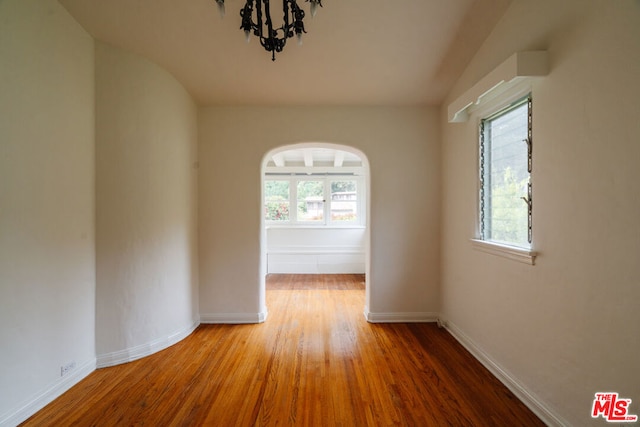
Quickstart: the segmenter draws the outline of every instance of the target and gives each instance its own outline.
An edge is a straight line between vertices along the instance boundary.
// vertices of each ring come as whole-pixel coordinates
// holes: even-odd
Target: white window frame
[[[478,169],[478,196],[476,214],[477,214],[476,229],[476,237],[471,239],[472,247],[477,250],[534,266],[537,253],[533,248],[534,244],[532,221],[534,221],[530,212],[529,219],[531,226],[529,247],[523,247],[496,242],[489,240],[485,240],[482,235],[481,220],[481,203],[480,154],[478,149],[479,156],[477,161]],[[531,85],[524,81],[522,85],[514,85],[503,91],[498,91],[486,97],[482,105],[472,109],[471,113],[476,117],[476,129],[478,129],[478,139],[479,141],[480,124],[483,119],[494,116],[514,103],[527,96],[533,97],[533,91]],[[533,184],[533,171],[530,171],[530,184]],[[530,205],[532,201],[532,193],[531,191],[529,201]],[[530,130],[533,126],[533,122],[529,124]]]
[[[291,222],[295,224],[308,225],[327,225],[327,207],[328,203],[327,192],[327,182],[324,178],[311,175],[306,176],[292,177],[290,181],[291,195],[290,193],[291,201],[293,204],[292,215],[290,215]],[[298,198],[298,184],[307,181],[322,182],[323,188],[322,203],[323,201],[323,213],[322,220],[303,220],[298,218],[298,204],[300,201]]]
[[[291,174],[285,175],[268,173],[264,175],[263,186],[267,181],[280,180],[289,182],[289,220],[285,221],[276,221],[265,219],[265,224],[271,227],[306,227],[359,228],[365,226],[365,203],[366,191],[364,187],[365,181],[362,176],[346,174]],[[322,221],[306,221],[297,219],[297,186],[300,181],[323,181],[323,193],[324,209]],[[331,218],[331,181],[356,181],[357,207],[357,217],[356,221],[333,221]],[[263,206],[265,203],[265,196],[263,193]]]
[[[265,176],[262,182],[262,214],[266,224],[276,225],[279,224],[290,224],[292,220],[293,211],[296,210],[296,206],[292,204],[292,200],[295,200],[295,196],[291,195],[297,190],[292,188],[292,184],[289,177],[276,176],[268,177],[270,176]],[[265,210],[267,206],[266,193],[266,185],[267,181],[285,181],[289,182],[289,220],[267,220]]]
[[[526,249],[530,249],[532,240],[532,184],[531,180],[532,162],[532,111],[532,102],[531,93],[506,106],[501,110],[480,120],[479,132],[480,150],[479,168],[480,186],[479,206],[480,226],[480,236],[482,240]],[[492,221],[491,206],[486,206],[492,198],[490,194],[493,186],[490,181],[485,182],[485,178],[493,175],[492,170],[494,166],[493,160],[488,158],[493,149],[493,139],[486,136],[485,124],[491,124],[518,109],[525,109],[527,123],[523,139],[509,142],[509,146],[516,144],[522,145],[519,149],[527,154],[527,194],[521,197],[527,210],[527,238],[528,244],[521,244],[511,241],[500,241],[490,236],[492,232],[491,225]]]

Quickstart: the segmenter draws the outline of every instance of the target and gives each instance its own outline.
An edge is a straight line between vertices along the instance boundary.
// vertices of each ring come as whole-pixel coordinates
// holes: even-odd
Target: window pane
[[[497,117],[484,122],[485,141],[484,154],[484,231],[485,239],[493,241],[521,246],[528,246],[528,206],[525,200],[528,195],[527,186],[529,182],[527,138],[528,134],[528,105],[525,103]]]
[[[298,221],[322,222],[324,218],[324,182],[322,181],[303,180],[298,182],[297,187],[297,217]]]
[[[339,181],[331,181],[331,203],[330,207],[331,215],[331,221],[340,222],[353,222],[357,221],[357,182],[354,180],[343,180]]]
[[[290,194],[288,181],[276,180],[265,180],[265,219],[268,221],[288,221],[290,218],[289,211],[290,203],[289,194]]]

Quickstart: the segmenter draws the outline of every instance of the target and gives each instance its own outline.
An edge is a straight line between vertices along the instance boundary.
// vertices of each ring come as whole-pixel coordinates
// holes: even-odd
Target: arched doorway
[[[368,160],[364,153],[350,146],[327,143],[301,143],[276,148],[266,153],[262,161],[261,180],[261,304],[266,314],[265,291],[265,278],[268,273],[318,273],[322,274],[343,273],[365,273],[365,307],[369,307],[370,213],[370,170]]]

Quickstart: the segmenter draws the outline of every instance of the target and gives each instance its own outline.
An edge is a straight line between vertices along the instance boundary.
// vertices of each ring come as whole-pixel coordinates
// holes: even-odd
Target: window
[[[340,180],[338,181],[331,181],[331,204],[330,209],[331,217],[331,221],[335,222],[348,223],[358,222],[358,203],[357,180]]]
[[[265,219],[270,224],[295,225],[362,225],[361,205],[362,199],[361,195],[362,189],[360,178],[355,176],[310,176],[305,174],[300,176],[267,176],[264,182],[264,197]]]
[[[496,113],[481,120],[480,126],[480,232],[482,240],[530,249],[532,240],[532,188],[531,183],[532,147],[531,96],[529,95]]]
[[[296,194],[297,204],[297,221],[301,222],[320,223],[324,222],[324,207],[325,203],[324,186],[324,181],[320,180],[301,180],[297,182],[297,190]]]
[[[290,217],[290,196],[289,181],[281,180],[270,180],[265,182],[265,217],[267,221],[289,221]]]

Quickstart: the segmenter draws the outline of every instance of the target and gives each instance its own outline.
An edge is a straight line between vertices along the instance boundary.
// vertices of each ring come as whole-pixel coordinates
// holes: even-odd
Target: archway
[[[292,273],[317,273],[358,272],[365,273],[365,312],[370,300],[370,168],[367,156],[361,151],[350,146],[330,143],[299,143],[279,147],[267,152],[263,158],[261,167],[260,238],[261,257],[260,272],[261,281],[260,302],[263,312],[267,314],[265,278],[269,272],[283,272],[290,267]],[[323,233],[330,235],[324,241],[340,242],[343,247],[333,244],[329,247],[315,248],[295,246],[311,235],[315,236],[314,240]],[[289,251],[269,245],[270,241],[289,239]],[[358,260],[357,249],[353,244],[353,239],[361,238],[362,248],[361,266]],[[322,262],[324,251],[329,258],[334,262]],[[340,238],[335,238],[341,230]]]

